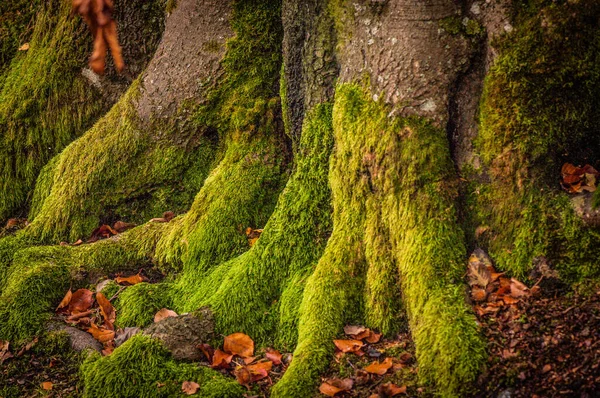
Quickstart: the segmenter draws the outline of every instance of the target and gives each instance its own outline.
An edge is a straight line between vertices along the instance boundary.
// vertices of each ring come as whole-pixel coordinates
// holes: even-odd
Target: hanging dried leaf
[[[392,358],[388,357],[382,362],[374,362],[367,366],[364,370],[372,374],[382,375],[386,373],[392,366],[393,365]]]
[[[56,309],[57,312],[58,310],[66,307],[70,304],[72,297],[72,293],[70,289],[69,290],[59,304]]]
[[[159,322],[164,319],[171,317],[177,317],[178,315],[177,313],[171,310],[164,308],[163,308],[157,312],[154,317],[154,323]]]
[[[187,395],[191,395],[196,394],[200,386],[198,383],[189,381],[184,381],[181,388],[182,392],[186,394]]]
[[[338,350],[345,353],[355,353],[359,351],[364,345],[363,341],[357,340],[335,340],[333,341]]]
[[[235,333],[228,336],[224,338],[224,351],[234,355],[238,355],[242,357],[251,357],[254,352],[254,342],[250,337],[245,334],[241,333]]]
[[[73,313],[79,313],[87,311],[92,307],[94,301],[93,294],[90,290],[86,289],[79,289],[73,293],[68,307],[68,312]]]
[[[96,300],[99,306],[106,325],[110,330],[114,330],[113,324],[114,324],[116,317],[116,313],[114,308],[108,299],[104,295],[104,294],[100,292],[96,294]]]
[[[139,274],[138,274],[127,277],[119,277],[115,278],[115,281],[119,284],[124,284],[134,285],[140,283],[144,281],[144,277]]]

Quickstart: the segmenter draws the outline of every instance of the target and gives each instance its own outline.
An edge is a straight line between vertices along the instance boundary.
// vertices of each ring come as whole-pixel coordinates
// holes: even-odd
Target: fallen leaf
[[[473,286],[471,290],[471,297],[474,301],[479,302],[485,301],[487,298],[488,294],[485,289],[481,288],[477,286]]]
[[[115,278],[115,281],[119,284],[126,283],[130,285],[134,285],[140,283],[144,281],[144,279],[138,272],[138,274],[127,277],[119,277]]]
[[[339,379],[335,378],[333,379],[329,379],[321,384],[319,391],[324,394],[328,396],[332,397],[341,392],[350,391],[353,386],[353,380],[349,378],[343,379]]]
[[[90,290],[86,289],[79,289],[73,293],[67,310],[71,313],[77,313],[84,312],[90,309],[94,301],[93,294]]]
[[[345,353],[346,353],[350,352],[355,353],[359,351],[364,345],[363,341],[357,340],[335,340],[333,341],[338,350]]]
[[[399,361],[403,363],[409,363],[413,358],[412,354],[411,354],[408,352],[403,352],[398,358]]]
[[[515,298],[518,298],[529,295],[529,288],[525,285],[519,281],[514,278],[511,278],[510,283],[510,295]]]
[[[213,355],[214,353],[214,349],[207,344],[203,343],[198,346],[198,347],[203,353],[206,358],[209,362],[212,362]]]
[[[543,367],[542,372],[543,373],[548,373],[550,370],[551,372],[552,366],[549,364],[547,364]]]
[[[98,303],[103,317],[106,325],[110,330],[115,330],[113,325],[115,321],[116,317],[116,313],[114,308],[108,299],[104,295],[103,293],[99,292],[96,295],[96,300]]]
[[[243,333],[235,333],[225,337],[224,342],[224,351],[231,354],[238,355],[242,357],[251,357],[254,352],[254,342],[250,337]]]
[[[159,322],[164,319],[171,317],[177,317],[178,315],[177,313],[171,310],[164,308],[163,308],[157,312],[154,317],[154,321],[155,323]]]
[[[399,386],[398,386],[392,383],[388,383],[381,385],[378,390],[379,394],[385,397],[391,397],[395,396],[399,394],[406,393],[407,389],[407,385]]]
[[[200,386],[198,383],[189,381],[184,381],[181,388],[182,392],[186,394],[187,395],[191,395],[196,394]]]
[[[42,389],[48,391],[48,390],[52,390],[53,386],[53,383],[48,381],[41,383],[41,385]]]
[[[245,386],[249,386],[252,382],[252,376],[249,370],[245,367],[239,367],[235,369],[234,374],[236,378],[236,381],[241,385]]]
[[[265,356],[266,356],[266,358],[273,362],[274,365],[280,365],[282,362],[282,354],[277,350],[271,348],[267,348]]]
[[[472,261],[473,255],[469,261],[468,268],[469,285],[473,286],[477,285],[483,288],[487,287],[491,280],[491,274],[490,270],[486,266],[486,265],[479,261]]]
[[[233,354],[230,354],[223,351],[219,349],[215,350],[215,351],[213,355],[211,367],[217,369],[224,369],[228,368],[233,358]]]
[[[13,354],[9,351],[10,345],[9,341],[4,341],[0,340],[0,364],[1,364],[6,360],[13,357]]]
[[[19,47],[18,51],[26,51],[30,49],[30,43],[25,43]]]
[[[67,307],[70,303],[73,295],[70,289],[69,290],[61,301],[56,309],[57,311],[60,309]]]
[[[94,323],[92,323],[90,328],[86,331],[89,333],[98,341],[103,344],[108,342],[114,339],[115,333],[113,330],[102,328],[104,327],[99,327]]]
[[[121,221],[117,221],[113,226],[113,229],[119,233],[125,232],[127,230],[135,227],[137,225],[133,223],[129,223]]]
[[[368,329],[363,326],[352,325],[348,325],[344,327],[344,331],[346,335],[353,337],[367,331],[367,330]]]
[[[363,369],[366,371],[372,374],[382,375],[386,373],[392,366],[393,365],[391,357],[387,357],[383,362],[374,362]]]
[[[356,372],[355,379],[357,385],[362,385],[367,384],[370,380],[371,377],[369,373],[364,370],[360,369],[359,368]]]
[[[102,225],[94,230],[91,235],[89,239],[86,241],[89,243],[93,243],[101,239],[106,239],[118,234],[118,232],[108,225]]]
[[[379,342],[382,336],[382,334],[379,334],[369,330],[369,336],[368,336],[364,339],[369,343],[374,344]]]
[[[250,373],[252,377],[253,382],[261,380],[268,377],[268,373],[271,371],[273,363],[270,361],[264,361],[255,364],[246,366]]]
[[[33,340],[28,343],[18,352],[16,356],[18,357],[22,356],[25,352],[29,351],[38,341],[38,337],[35,337]]]

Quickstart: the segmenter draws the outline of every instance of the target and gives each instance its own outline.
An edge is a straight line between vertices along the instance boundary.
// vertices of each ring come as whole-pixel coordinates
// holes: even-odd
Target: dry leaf
[[[344,327],[344,330],[345,334],[354,338],[355,338],[355,336],[360,334],[368,330],[368,329],[363,326],[352,325],[348,325]]]
[[[384,361],[380,363],[378,362],[374,362],[367,366],[364,370],[372,374],[382,375],[386,373],[391,368],[393,364],[392,362],[392,358],[388,357]]]
[[[28,343],[18,352],[16,356],[18,357],[22,356],[25,352],[29,351],[38,341],[38,337],[35,337],[32,341]]]
[[[94,301],[93,294],[90,290],[86,289],[79,289],[73,293],[67,310],[71,313],[79,313],[84,312],[90,309]]]
[[[365,340],[369,343],[374,344],[379,342],[382,336],[382,334],[379,334],[369,330],[369,335],[367,336]]]
[[[353,386],[353,380],[349,378],[345,379],[341,379],[333,378],[335,379],[330,379],[325,382],[323,382],[319,388],[320,392],[328,396],[332,397],[341,392],[350,391]]]
[[[53,386],[53,383],[48,381],[41,383],[41,385],[42,389],[48,391],[48,390],[52,390]]]
[[[30,49],[30,43],[25,43],[19,47],[18,51],[26,51]]]
[[[208,361],[211,362],[212,362],[214,351],[214,349],[207,344],[203,343],[198,346],[198,347],[203,353]]]
[[[115,281],[119,284],[126,283],[130,285],[134,285],[140,283],[144,281],[144,279],[138,272],[138,274],[127,277],[119,277],[115,278]]]
[[[129,223],[121,221],[117,221],[113,226],[113,229],[119,233],[125,232],[127,230],[135,227],[137,225],[133,223]]]
[[[490,282],[492,277],[490,270],[486,266],[486,265],[479,261],[473,261],[469,260],[468,269],[469,285],[473,286],[477,285],[485,289]]]
[[[114,339],[115,333],[113,330],[103,328],[99,327],[94,323],[92,323],[90,328],[86,331],[89,333],[98,341],[103,344],[108,342]]]
[[[9,350],[10,345],[9,341],[4,341],[0,340],[0,364],[1,364],[6,360],[13,357],[13,355]]]
[[[160,322],[160,321],[166,318],[173,317],[177,317],[178,315],[177,313],[171,310],[164,308],[163,308],[157,312],[154,317],[154,322]]]
[[[473,286],[473,287],[471,291],[471,296],[474,301],[479,302],[485,301],[487,297],[487,293],[486,290],[477,286]]]
[[[89,243],[92,243],[97,241],[101,239],[105,239],[118,234],[118,232],[108,225],[102,225],[93,231],[90,238],[86,241]]]
[[[371,377],[369,373],[359,368],[356,372],[355,378],[357,386],[358,385],[362,385],[367,384],[370,380]]]
[[[57,312],[58,310],[66,307],[70,304],[72,297],[72,293],[70,289],[69,290],[61,301],[56,309]]]
[[[241,333],[235,333],[225,337],[224,342],[224,351],[234,355],[238,355],[242,357],[251,357],[254,352],[254,342],[250,337],[245,334]]]
[[[184,381],[181,388],[182,392],[186,394],[187,395],[191,395],[196,394],[200,386],[198,383],[189,381]]]
[[[364,345],[363,341],[357,340],[335,340],[333,341],[338,350],[345,353],[346,353],[350,352],[355,353],[359,351]]]
[[[382,385],[381,385],[378,390],[379,390],[379,394],[385,397],[391,397],[395,396],[399,394],[406,393],[407,389],[407,385],[399,386],[398,386],[392,383],[387,383]]]
[[[98,303],[103,317],[107,327],[111,330],[114,330],[113,324],[114,324],[116,317],[116,313],[114,308],[108,299],[104,295],[104,294],[100,292],[96,294],[96,299]]]
[[[252,377],[252,381],[254,382],[268,377],[268,373],[271,371],[273,363],[270,361],[264,361],[255,364],[246,366],[250,373]]]
[[[274,365],[280,365],[282,362],[282,354],[277,350],[271,348],[267,348],[265,356],[266,356],[266,358],[273,362]]]
[[[233,354],[230,354],[223,351],[219,349],[218,349],[216,350],[215,350],[212,358],[212,362],[211,367],[217,369],[224,369],[228,368],[233,358]]]

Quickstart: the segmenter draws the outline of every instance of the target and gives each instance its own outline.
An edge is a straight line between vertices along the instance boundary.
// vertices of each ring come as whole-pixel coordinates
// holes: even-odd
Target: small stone
[[[71,347],[74,350],[79,352],[84,350],[89,349],[101,352],[103,348],[101,343],[94,339],[91,334],[77,328],[57,323],[50,323],[47,328],[48,331],[64,332],[68,334],[70,339]]]

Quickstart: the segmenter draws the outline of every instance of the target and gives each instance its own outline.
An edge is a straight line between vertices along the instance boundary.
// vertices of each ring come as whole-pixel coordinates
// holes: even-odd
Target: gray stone
[[[202,354],[197,346],[210,340],[214,333],[214,322],[212,312],[207,308],[203,308],[193,313],[181,315],[176,317],[168,317],[146,328],[143,333],[157,339],[162,341],[175,359],[197,361],[203,358]]]
[[[76,351],[82,351],[89,349],[101,352],[103,348],[101,343],[94,339],[91,334],[77,328],[55,322],[53,322],[48,325],[47,330],[50,331],[66,332],[70,338],[71,348]]]

